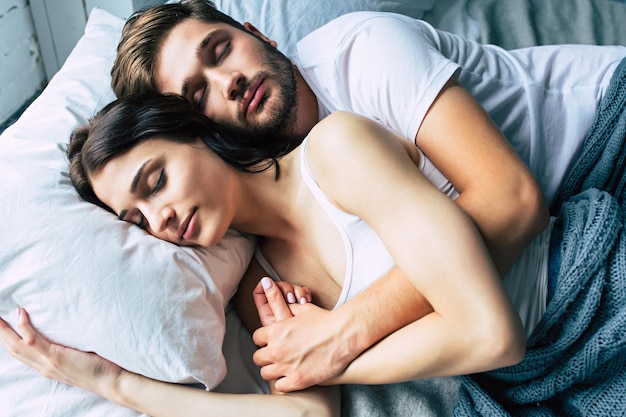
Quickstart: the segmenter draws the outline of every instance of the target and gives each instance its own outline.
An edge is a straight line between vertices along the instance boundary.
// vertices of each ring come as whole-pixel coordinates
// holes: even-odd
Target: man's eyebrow
[[[209,43],[214,32],[210,32],[199,43],[196,48],[196,56],[200,56]],[[183,80],[180,96],[186,97],[189,87],[190,80],[188,77]]]

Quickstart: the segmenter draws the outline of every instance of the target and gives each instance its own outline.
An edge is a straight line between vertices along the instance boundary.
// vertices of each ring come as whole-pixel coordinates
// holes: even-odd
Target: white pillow
[[[3,222],[0,240],[0,315],[14,325],[17,305],[29,310],[35,326],[52,340],[84,350],[96,352],[128,369],[157,379],[178,382],[201,383],[212,389],[222,380],[226,371],[221,349],[225,326],[224,310],[251,258],[253,243],[234,231],[218,246],[205,250],[182,248],[155,238],[93,205],[80,200],[67,175],[67,162],[64,151],[71,130],[91,117],[98,109],[115,98],[110,88],[110,72],[123,20],[96,8],[90,16],[85,33],[57,75],[17,122],[0,136],[0,194],[3,200],[0,211]],[[0,348],[0,407],[2,415],[90,416],[137,415],[77,388],[64,386],[45,379],[13,359]]]
[[[416,18],[422,18],[425,12],[429,11],[435,6],[435,0],[299,0],[295,1],[279,0],[213,0],[217,8],[242,23],[247,21],[251,23],[269,38],[278,42],[278,48],[289,57],[295,50],[296,42],[309,33],[333,19],[348,12],[359,11],[378,11],[400,13]]]

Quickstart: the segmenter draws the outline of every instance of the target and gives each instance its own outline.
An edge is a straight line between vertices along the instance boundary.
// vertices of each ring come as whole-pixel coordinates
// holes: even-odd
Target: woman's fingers
[[[18,349],[18,344],[21,343],[21,338],[12,328],[7,322],[0,318],[0,343],[9,353],[13,354],[14,351]]]
[[[26,310],[20,307],[18,310],[18,316],[17,327],[21,337],[23,341],[26,345],[33,345],[36,341],[38,337],[42,337],[32,326],[30,321],[30,317]]]
[[[53,378],[54,376],[52,371],[55,367],[51,365],[50,358],[50,342],[32,327],[28,313],[22,307],[18,311],[17,327],[17,332],[6,322],[0,319],[0,342],[9,353],[15,358],[25,364],[33,368],[48,378]]]
[[[267,277],[262,278],[260,283],[268,302],[270,308],[274,317],[274,321],[280,321],[292,317],[291,312],[280,288],[273,280]]]
[[[275,282],[271,278],[265,277],[257,284],[253,292],[253,299],[263,326],[267,326],[277,321],[284,320],[293,316],[288,304],[304,304],[312,301],[312,296],[309,288],[282,281]]]
[[[282,293],[284,298],[288,304],[303,304],[311,302],[312,298],[310,290],[308,287],[292,284],[288,282],[284,281],[277,281],[273,283],[280,289]]]

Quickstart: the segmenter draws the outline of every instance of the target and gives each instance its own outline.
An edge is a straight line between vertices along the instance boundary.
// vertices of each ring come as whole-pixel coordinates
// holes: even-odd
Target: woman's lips
[[[181,230],[179,232],[179,239],[189,240],[194,234],[195,229],[197,224],[197,219],[196,210],[195,207],[191,214],[181,226]]]

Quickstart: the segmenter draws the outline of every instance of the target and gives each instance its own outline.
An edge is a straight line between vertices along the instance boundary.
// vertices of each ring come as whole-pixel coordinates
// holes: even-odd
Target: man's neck
[[[306,136],[319,120],[319,111],[317,98],[312,90],[302,76],[298,69],[294,64],[294,69],[297,81],[297,95],[298,99],[297,104],[297,118],[294,129],[294,133],[302,140]]]

